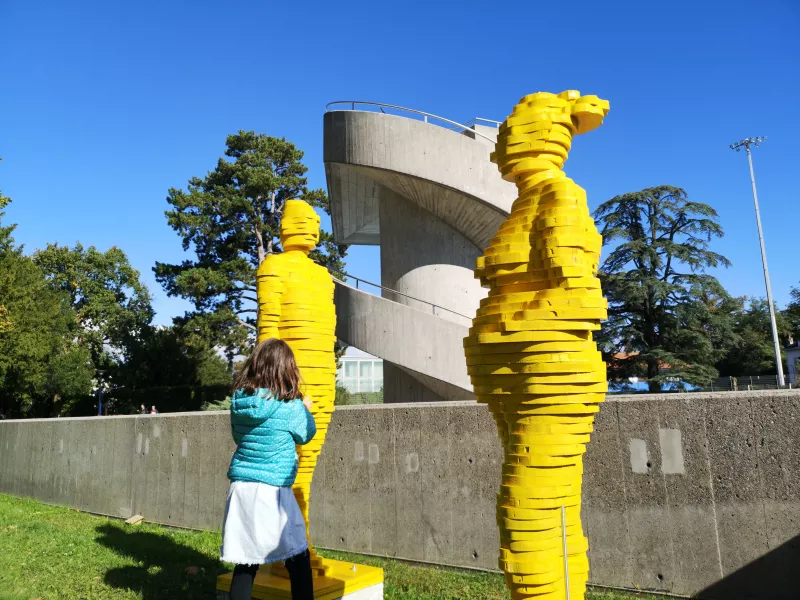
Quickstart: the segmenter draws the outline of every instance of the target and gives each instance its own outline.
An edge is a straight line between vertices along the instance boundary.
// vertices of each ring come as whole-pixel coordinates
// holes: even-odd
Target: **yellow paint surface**
[[[519,194],[510,214],[477,262],[475,276],[490,290],[479,309],[464,344],[468,370],[478,400],[489,405],[505,448],[501,487],[497,499],[497,518],[501,541],[499,566],[506,572],[506,582],[514,599],[563,600],[566,591],[563,534],[566,538],[571,599],[583,600],[588,577],[587,542],[580,519],[582,460],[593,429],[592,422],[607,389],[606,370],[591,334],[606,317],[607,306],[596,275],[602,242],[588,208],[585,192],[561,170],[572,146],[572,137],[600,126],[609,109],[609,102],[571,90],[556,94],[541,92],[524,97],[501,126],[492,157],[504,179],[516,183]],[[561,507],[565,507],[566,530],[562,532]]]
[[[314,592],[315,600],[333,600],[346,594],[350,594],[380,583],[384,581],[383,570],[379,568],[329,559],[325,559],[327,574],[314,578]],[[275,574],[279,569],[275,566],[263,565],[257,574],[254,582],[253,593],[253,598],[259,600],[287,600],[291,598],[290,581],[282,574]],[[217,590],[229,592],[231,583],[231,574],[227,574],[217,577]]]
[[[298,473],[293,490],[305,520],[308,534],[308,518],[311,481],[319,454],[326,437],[330,416],[334,409],[336,365],[334,350],[336,317],[333,301],[334,286],[331,276],[325,268],[313,262],[308,256],[319,240],[319,218],[310,205],[301,200],[290,200],[285,203],[281,220],[281,241],[284,253],[267,255],[257,271],[258,324],[258,342],[273,338],[283,339],[292,349],[301,372],[303,393],[313,399],[313,413],[317,426],[317,435],[306,445],[297,447],[299,462]],[[310,545],[315,577],[330,571],[329,561],[323,561]],[[282,570],[277,567],[272,570],[277,573]]]

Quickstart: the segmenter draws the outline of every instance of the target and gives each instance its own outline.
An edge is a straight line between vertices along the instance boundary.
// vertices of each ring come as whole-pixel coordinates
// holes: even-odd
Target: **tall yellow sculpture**
[[[310,259],[308,255],[318,242],[320,219],[309,204],[298,199],[285,202],[281,222],[280,236],[283,253],[267,255],[257,270],[258,328],[258,342],[273,338],[283,339],[292,349],[301,372],[303,392],[313,399],[313,413],[318,431],[311,443],[297,447],[299,462],[298,471],[293,490],[305,520],[314,577],[315,598],[348,598],[357,593],[370,598],[383,595],[383,569],[319,557],[311,544],[308,518],[311,482],[315,466],[326,436],[334,408],[336,365],[334,350],[336,316],[333,302],[334,284],[327,270]],[[275,563],[261,568],[254,582],[253,597],[260,599],[288,598],[291,594],[288,573],[282,565]],[[230,590],[231,576],[229,572],[218,577],[216,590],[225,593]]]
[[[568,577],[571,600],[583,599],[588,577],[587,542],[580,519],[582,457],[592,432],[594,416],[607,390],[605,366],[590,334],[606,316],[606,305],[596,276],[602,240],[590,215],[585,192],[562,171],[574,136],[599,127],[609,109],[608,102],[570,90],[560,94],[538,93],[524,97],[501,126],[493,158],[505,179],[516,183],[519,194],[508,217],[477,262],[476,275],[491,292],[482,302],[464,345],[468,368],[478,401],[487,403],[496,421],[504,451],[501,488],[497,498],[497,517],[501,542],[499,567],[503,569],[514,599],[565,600]]]
[[[334,286],[331,276],[325,268],[313,262],[308,256],[319,240],[320,219],[308,203],[298,200],[290,200],[285,203],[281,220],[280,240],[283,247],[283,253],[268,255],[259,267],[257,275],[258,319],[258,342],[274,337],[282,339],[293,349],[301,374],[304,393],[313,399],[313,413],[317,427],[317,434],[309,444],[297,447],[299,461],[298,472],[293,490],[306,522],[309,545],[308,518],[310,487],[315,466],[326,435],[334,407],[336,367],[334,350],[336,317],[333,301]],[[312,566],[317,574],[324,572],[325,567],[311,546]]]

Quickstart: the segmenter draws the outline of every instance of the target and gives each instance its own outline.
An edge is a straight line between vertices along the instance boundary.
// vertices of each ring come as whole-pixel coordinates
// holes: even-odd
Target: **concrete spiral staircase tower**
[[[386,402],[456,400],[475,399],[463,359],[462,343],[485,291],[473,274],[475,262],[507,216],[517,192],[512,184],[504,181],[489,159],[497,129],[478,125],[470,129],[450,129],[418,118],[388,114],[372,110],[329,110],[324,117],[324,159],[332,212],[333,233],[338,243],[381,246],[381,297],[340,282],[336,283],[337,337],[346,343],[384,360],[384,397]]]

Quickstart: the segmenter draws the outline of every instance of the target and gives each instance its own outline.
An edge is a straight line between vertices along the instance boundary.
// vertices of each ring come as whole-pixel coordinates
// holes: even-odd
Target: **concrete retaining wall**
[[[591,581],[597,584],[643,588],[729,600],[752,598],[775,600],[798,598],[794,576],[800,553],[800,392],[729,393],[623,397],[610,400],[602,407],[586,459],[584,521],[590,539]],[[470,402],[349,407],[337,409],[315,478],[312,506],[312,530],[316,545],[467,567],[496,568],[498,538],[494,518],[494,503],[502,457],[491,418],[485,408]],[[226,469],[232,450],[226,413],[194,413],[158,416],[18,421],[0,422],[0,491],[121,517],[140,514],[153,521],[198,528],[219,528],[226,488]]]

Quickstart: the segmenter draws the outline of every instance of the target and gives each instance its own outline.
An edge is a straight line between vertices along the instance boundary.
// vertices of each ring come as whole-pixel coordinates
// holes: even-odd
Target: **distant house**
[[[342,386],[352,393],[368,393],[381,391],[383,387],[383,361],[379,358],[370,355],[350,346],[340,360],[341,366],[337,373],[337,384]]]

